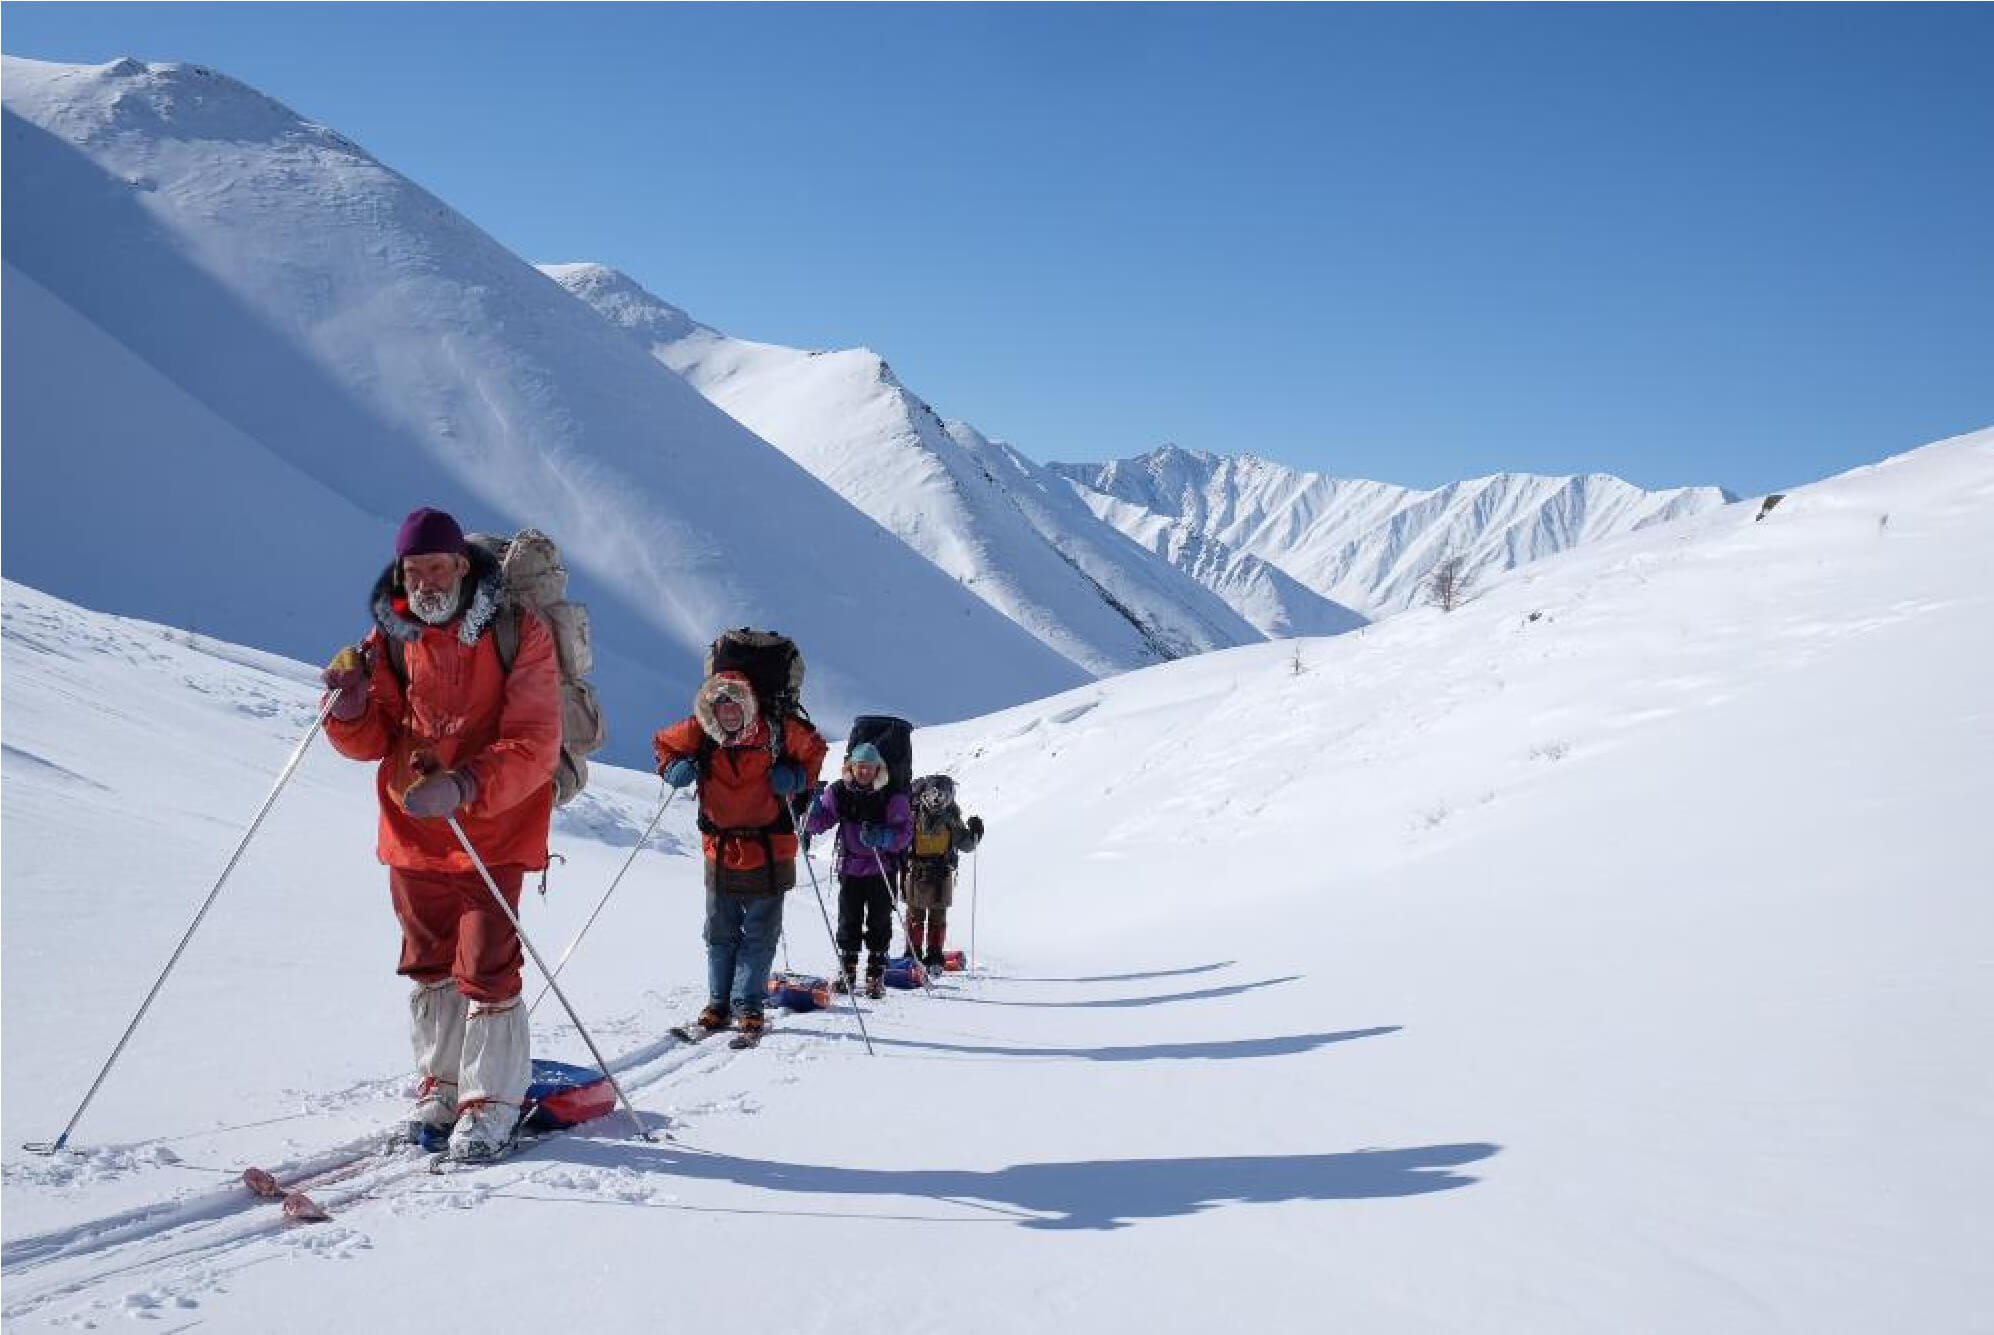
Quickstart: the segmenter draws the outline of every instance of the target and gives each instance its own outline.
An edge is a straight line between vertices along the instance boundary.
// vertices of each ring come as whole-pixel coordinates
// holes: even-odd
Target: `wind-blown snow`
[[[1129,541],[1071,498],[1066,484],[1012,449],[993,444],[962,424],[948,424],[900,383],[884,360],[870,349],[815,352],[732,338],[696,321],[615,270],[599,264],[561,264],[542,268],[736,419],[771,442],[962,585],[1071,661],[1098,675],[1261,640],[1263,635],[1197,581]]]
[[[59,1131],[310,716],[310,667],[82,610],[10,581],[4,614],[4,1320],[21,1331],[148,1315],[219,1331],[483,1328],[550,1311],[587,1328],[835,1327],[934,1318],[957,1330],[1968,1331],[1994,1309],[1994,1068],[1994,915],[1982,829],[1994,765],[1985,665],[1994,654],[1994,430],[1800,489],[1761,523],[1740,505],[1533,562],[1451,615],[1423,608],[1352,634],[1204,654],[916,735],[918,769],[949,769],[991,830],[954,916],[957,945],[975,923],[988,974],[870,1006],[871,1059],[843,1013],[786,1018],[750,1057],[661,1039],[702,993],[696,836],[676,805],[563,978],[647,1118],[675,1117],[679,1143],[642,1144],[611,1118],[493,1169],[443,1179],[383,1169],[317,1192],[335,1221],[293,1229],[230,1183],[244,1164],[316,1164],[396,1116],[409,1074],[393,929],[372,847],[370,770],[314,748],[77,1134],[78,1155],[43,1160],[13,1147]],[[526,905],[527,928],[550,955],[570,940],[657,806],[656,779],[607,769],[560,824],[553,890]],[[799,967],[826,967],[825,933],[807,888],[789,897],[786,950]],[[576,1060],[581,1046],[551,1000],[535,1021],[540,1054]]]
[[[365,602],[400,517],[417,504],[444,505],[476,528],[544,527],[560,541],[603,647],[595,675],[608,705],[611,757],[641,764],[657,702],[689,700],[705,643],[729,625],[774,626],[801,642],[828,719],[880,708],[928,721],[959,717],[1076,684],[1087,676],[989,609],[458,214],[345,139],[238,83],[198,67],[122,61],[92,69],[8,58],[5,65],[5,568],[8,576],[80,601],[320,660],[365,629]],[[885,619],[954,651],[947,671],[881,647]]]
[[[1305,472],[1252,456],[1223,456],[1166,446],[1145,456],[1103,464],[1051,464],[1047,467],[1079,486],[1098,515],[1159,551],[1159,522],[1265,560],[1323,597],[1374,618],[1415,606],[1434,567],[1452,556],[1463,557],[1463,575],[1474,583],[1574,546],[1706,511],[1736,499],[1714,486],[1648,492],[1605,474],[1568,477],[1504,474],[1458,482],[1432,491]]]

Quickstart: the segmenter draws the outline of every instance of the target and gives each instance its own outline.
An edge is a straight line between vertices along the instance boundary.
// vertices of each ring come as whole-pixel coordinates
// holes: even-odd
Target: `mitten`
[[[330,716],[341,722],[351,722],[360,718],[367,708],[370,686],[369,676],[364,657],[356,647],[348,646],[341,649],[321,675],[322,684],[332,693]]]
[[[439,771],[426,775],[404,793],[402,803],[404,810],[414,818],[435,819],[450,815],[461,805],[473,800],[477,785],[469,774],[459,771]]]

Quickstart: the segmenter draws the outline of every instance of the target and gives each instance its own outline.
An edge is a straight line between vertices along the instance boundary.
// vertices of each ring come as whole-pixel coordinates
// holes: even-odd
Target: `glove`
[[[697,776],[697,768],[691,760],[681,757],[662,769],[661,774],[665,782],[673,788],[682,788],[694,782]]]
[[[967,818],[965,823],[969,833],[980,841],[984,833],[984,824],[980,817],[974,815]]]
[[[475,780],[466,772],[444,770],[427,774],[403,794],[402,805],[408,815],[421,819],[438,819],[452,814],[459,806],[474,800],[477,788]]]
[[[885,850],[890,848],[893,842],[893,831],[887,826],[868,823],[861,826],[860,843],[865,847],[876,850]]]
[[[771,768],[771,783],[776,794],[785,798],[792,797],[803,791],[807,784],[807,779],[801,766],[788,762],[780,762]]]
[[[370,688],[369,676],[363,655],[353,646],[343,647],[321,674],[322,683],[333,695],[330,717],[342,722],[352,722],[360,718],[367,708]]]

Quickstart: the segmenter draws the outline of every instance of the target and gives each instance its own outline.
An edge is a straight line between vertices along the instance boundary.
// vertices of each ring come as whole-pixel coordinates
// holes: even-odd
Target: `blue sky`
[[[1504,470],[1618,473],[1646,486],[1717,483],[1748,494],[1818,477],[1994,421],[1994,12],[1986,5],[1523,6],[150,5],[7,3],[0,38],[9,54],[95,63],[124,55],[211,65],[346,133],[531,260],[610,262],[703,321],[745,338],[812,347],[873,346],[934,406],[1045,460],[1133,455],[1163,442],[1420,485]]]

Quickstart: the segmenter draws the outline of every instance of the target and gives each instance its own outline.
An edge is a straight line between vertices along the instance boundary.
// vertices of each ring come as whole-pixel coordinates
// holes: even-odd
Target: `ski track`
[[[302,1188],[335,1217],[328,1223],[301,1224],[285,1219],[279,1202],[256,1196],[238,1181],[199,1194],[161,1201],[0,1244],[0,1274],[6,1278],[7,1298],[0,1319],[12,1324],[69,1300],[84,1300],[77,1313],[47,1317],[52,1323],[91,1322],[90,1310],[153,1318],[167,1310],[191,1311],[199,1306],[199,1295],[224,1287],[229,1274],[273,1258],[256,1244],[336,1256],[372,1246],[365,1233],[347,1221],[359,1211],[383,1205],[392,1210],[473,1208],[491,1195],[552,1170],[530,1148],[443,1191],[423,1187],[432,1155],[408,1146],[382,1156],[386,1133],[370,1135],[269,1169],[284,1186]],[[716,1037],[698,1044],[664,1036],[609,1063],[634,1106],[638,1093],[716,1073],[743,1055]],[[836,1025],[787,1023],[769,1035],[844,1037],[849,1013],[837,1010],[822,1013]],[[754,1111],[739,1096],[672,1110],[690,1116]],[[620,1106],[595,1124],[562,1134],[588,1137],[595,1128],[627,1137],[630,1117]],[[569,1169],[555,1171],[547,1185],[602,1187],[593,1173]],[[147,1287],[110,1297],[94,1292],[135,1273],[149,1277]],[[647,1197],[656,1187],[620,1181],[604,1188],[626,1198],[634,1190]],[[491,1180],[509,1166],[518,1170]]]

